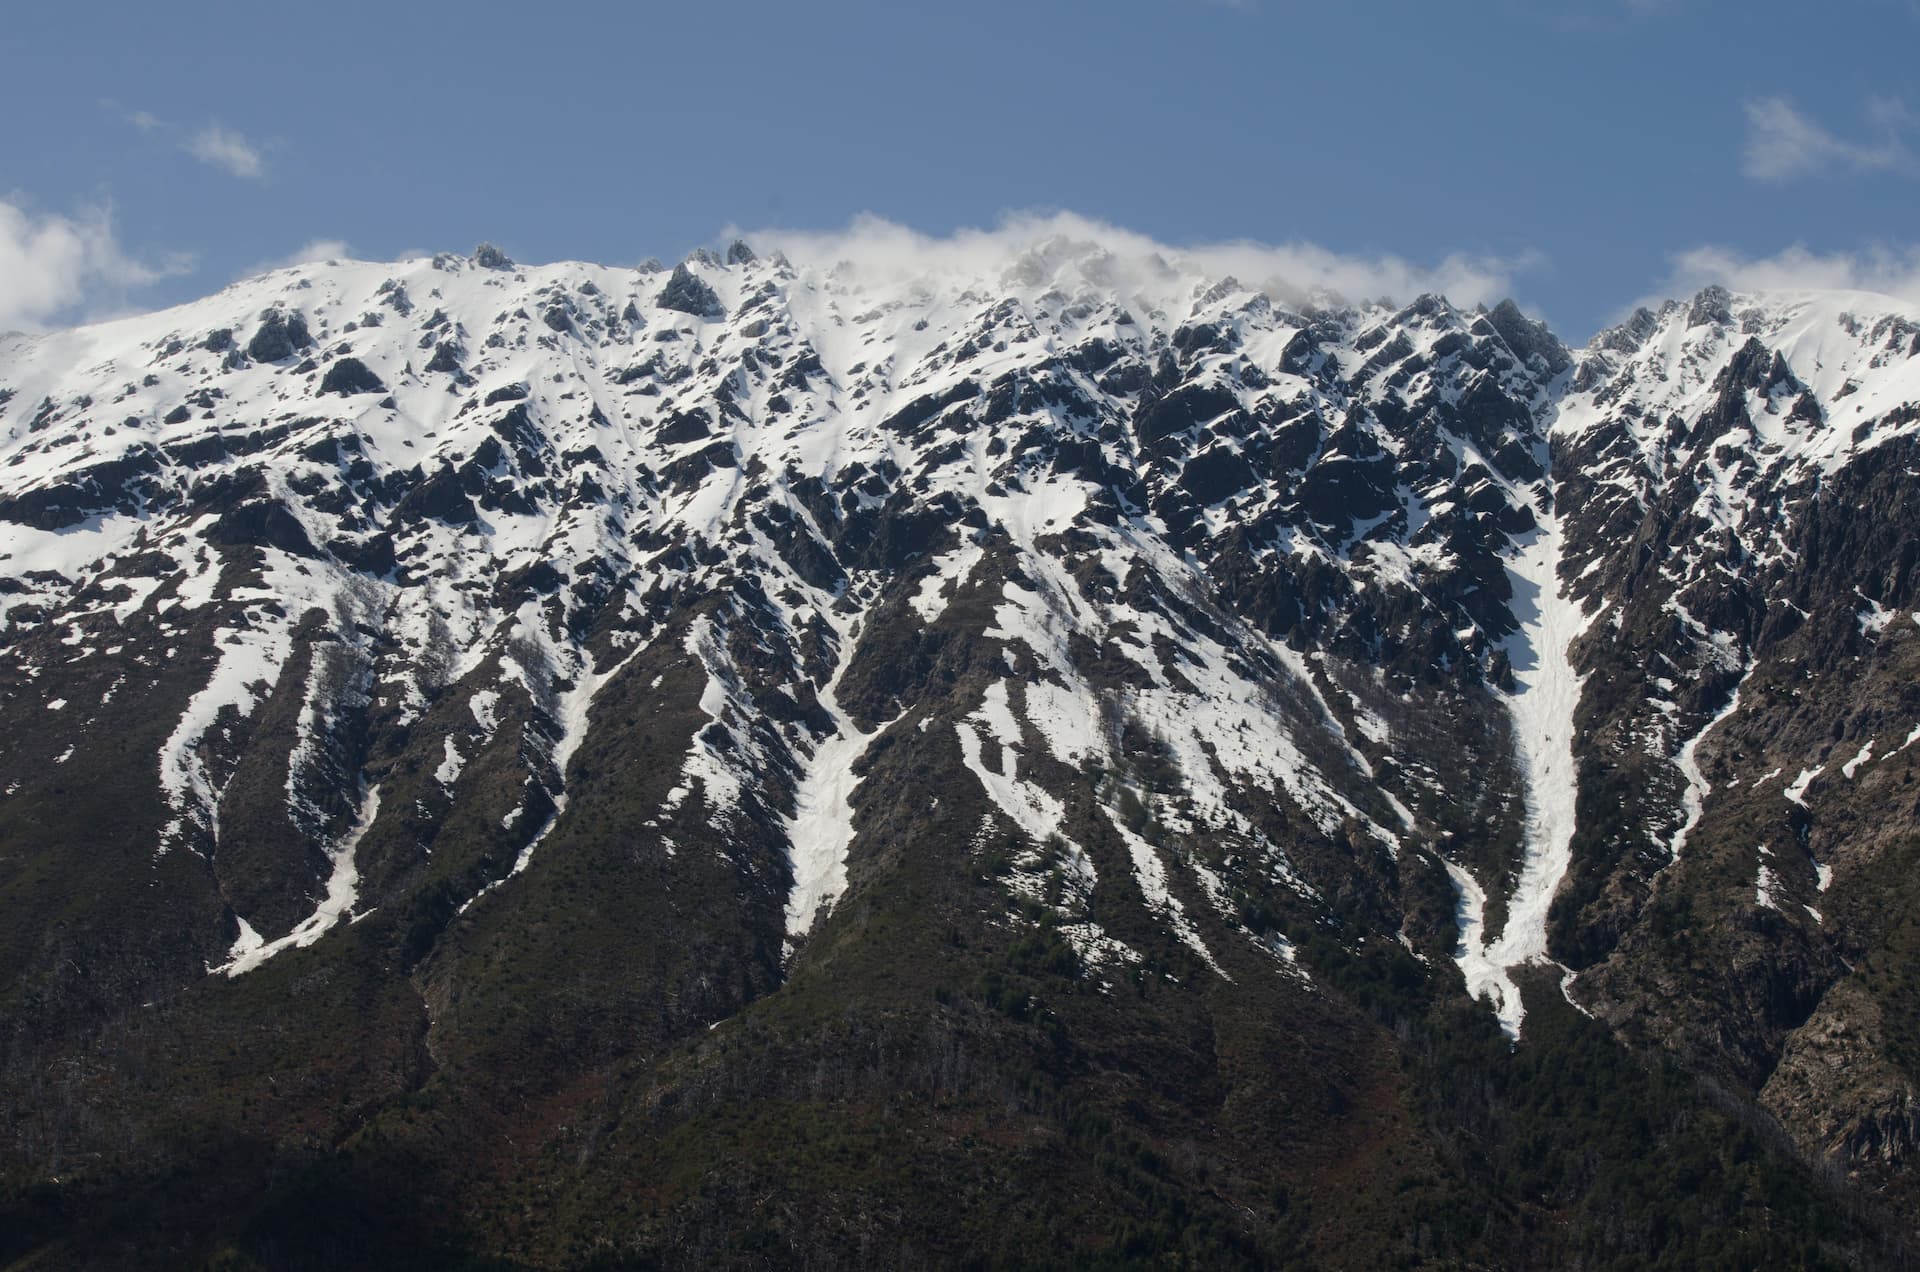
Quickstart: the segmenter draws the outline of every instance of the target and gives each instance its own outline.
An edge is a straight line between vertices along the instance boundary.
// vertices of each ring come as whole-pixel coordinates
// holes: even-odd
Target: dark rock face
[[[700,440],[712,435],[712,418],[706,411],[698,409],[677,414],[660,429],[658,436],[661,441],[670,444],[678,444]]]
[[[257,362],[277,362],[292,357],[296,352],[309,348],[313,343],[302,314],[275,308],[261,314],[261,323],[248,343],[247,350],[248,357]]]
[[[1259,480],[1252,467],[1238,451],[1223,447],[1216,447],[1195,457],[1182,470],[1179,485],[1204,506],[1219,503],[1231,495],[1254,486]]]
[[[458,374],[462,372],[462,351],[457,344],[449,341],[443,341],[436,345],[433,357],[425,365],[425,371]]]
[[[686,267],[684,263],[675,267],[668,282],[655,299],[655,303],[658,307],[708,319],[718,318],[724,315],[724,309],[718,297],[711,287]]]
[[[349,395],[387,392],[386,385],[356,357],[343,357],[330,365],[322,380],[319,391],[322,395],[329,394]]]
[[[263,315],[221,297],[154,319],[131,353],[79,368],[0,350],[0,421],[0,1022],[0,1249],[51,1266],[128,1263],[128,1245],[275,1266],[321,1213],[370,1228],[393,1263],[574,1266],[595,1254],[662,1266],[1063,1261],[1209,1266],[1556,1265],[1779,1259],[1779,1233],[1818,1233],[1793,1259],[1871,1265],[1911,1227],[1920,959],[1912,946],[1920,709],[1920,410],[1884,388],[1920,333],[1898,314],[1819,314],[1820,357],[1800,357],[1811,319],[1726,293],[1639,314],[1577,357],[1513,305],[1293,309],[1230,280],[1183,276],[1146,302],[1019,260],[998,287],[934,277],[921,293],[798,268],[736,246],[671,273],[514,265],[493,249],[401,266],[376,289],[361,270],[312,267]],[[1470,996],[1471,953],[1542,922],[1548,966],[1516,961],[1501,1017]],[[1549,878],[1542,827],[1573,784],[1565,875]],[[1543,683],[1554,640],[1570,640],[1566,683]],[[1565,762],[1539,748],[1544,717],[1570,737]]]
[[[1176,434],[1197,428],[1202,424],[1238,408],[1238,398],[1221,388],[1198,385],[1184,386],[1165,396],[1144,403],[1135,421],[1141,444],[1150,445]]]
[[[295,555],[312,557],[317,555],[300,522],[278,501],[268,499],[238,504],[222,514],[206,533],[209,541],[222,545],[273,548]]]
[[[60,530],[83,523],[90,515],[136,502],[151,489],[147,480],[160,469],[160,458],[149,450],[139,450],[112,461],[88,465],[66,474],[60,481],[10,497],[0,498],[0,520],[45,530]]]
[[[505,253],[491,243],[483,242],[473,250],[472,259],[475,265],[487,269],[501,270],[513,268],[514,263]]]
[[[1549,373],[1558,374],[1573,365],[1573,355],[1544,325],[1527,319],[1511,299],[1503,301],[1488,314],[1489,321],[1509,348],[1524,361],[1537,360]]]

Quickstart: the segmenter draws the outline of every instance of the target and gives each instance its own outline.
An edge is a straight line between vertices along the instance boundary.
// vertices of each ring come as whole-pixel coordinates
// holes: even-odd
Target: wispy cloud
[[[16,199],[0,199],[0,276],[8,281],[0,291],[0,330],[35,329],[95,310],[121,305],[127,293],[191,268],[188,259],[178,256],[156,266],[134,259],[119,245],[109,209],[87,207],[74,216],[35,213]]]
[[[241,134],[216,122],[196,131],[182,146],[190,155],[204,163],[223,169],[236,178],[258,181],[264,174],[264,160],[261,147]]]
[[[1788,291],[1834,289],[1876,292],[1920,303],[1920,244],[1901,247],[1879,246],[1856,252],[1816,253],[1798,244],[1774,255],[1753,257],[1719,246],[1701,246],[1676,255],[1667,294],[1688,294],[1714,282],[1736,291]]]
[[[1836,173],[1890,172],[1911,175],[1920,174],[1920,161],[1906,142],[1916,123],[1913,114],[1897,99],[1878,99],[1869,104],[1868,119],[1881,132],[1878,140],[1863,142],[1842,138],[1809,116],[1784,97],[1772,96],[1744,103],[1748,129],[1743,155],[1743,170],[1748,177],[1758,181],[1781,182]]]
[[[271,147],[215,120],[196,130],[190,130],[145,110],[128,110],[112,97],[99,100],[101,108],[118,116],[122,122],[144,135],[167,139],[169,144],[200,162],[218,168],[239,179],[260,180],[266,176],[266,154]]]
[[[355,259],[349,243],[339,239],[324,238],[309,241],[287,255],[261,262],[245,272],[246,276],[318,262]]]
[[[316,239],[305,244],[279,262],[283,267],[315,262],[350,258],[352,254],[349,244],[339,239]]]
[[[900,281],[951,279],[995,281],[1013,273],[1028,281],[1044,279],[1061,286],[1089,285],[1147,306],[1171,308],[1191,301],[1196,278],[1215,280],[1230,275],[1287,303],[1331,296],[1356,301],[1378,298],[1404,300],[1425,292],[1439,292],[1466,306],[1511,295],[1515,276],[1545,263],[1538,253],[1511,258],[1456,253],[1429,265],[1390,255],[1345,254],[1303,241],[1274,245],[1246,241],[1176,246],[1072,213],[1011,213],[991,229],[963,229],[947,236],[930,236],[873,216],[861,216],[845,229],[823,232],[768,230],[745,234],[758,249],[783,251],[797,266],[826,270],[843,269]]]

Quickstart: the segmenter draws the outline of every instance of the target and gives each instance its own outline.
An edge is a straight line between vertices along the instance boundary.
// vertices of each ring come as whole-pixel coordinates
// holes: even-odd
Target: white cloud
[[[129,257],[117,242],[108,210],[90,208],[73,217],[33,213],[16,202],[0,198],[0,277],[7,281],[0,289],[0,331],[38,328],[92,308],[118,303],[124,293],[185,270],[187,263],[177,258],[155,268]]]
[[[1743,156],[1743,172],[1754,180],[1781,182],[1839,172],[1863,173],[1872,172],[1920,173],[1920,162],[1906,143],[1904,134],[1912,129],[1914,117],[1899,100],[1882,99],[1869,103],[1868,118],[1885,133],[1880,141],[1866,144],[1841,138],[1799,110],[1787,98],[1774,96],[1745,103],[1748,131]]]
[[[195,133],[183,146],[188,153],[202,162],[225,170],[235,177],[245,179],[260,179],[264,174],[264,160],[260,147],[241,134],[215,122]]]
[[[125,123],[144,135],[172,138],[179,150],[208,165],[219,168],[239,179],[258,180],[265,176],[265,153],[272,146],[257,142],[215,120],[181,140],[180,135],[184,130],[174,122],[144,110],[126,110],[114,98],[101,98],[101,108],[116,114]]]
[[[1543,264],[1538,253],[1512,259],[1456,253],[1428,266],[1394,256],[1342,254],[1304,241],[1270,245],[1245,240],[1179,247],[1073,213],[1008,214],[993,229],[962,229],[944,238],[927,235],[867,214],[845,229],[825,232],[766,230],[743,235],[759,250],[784,252],[797,266],[855,271],[904,283],[955,279],[993,282],[1009,275],[1024,283],[1085,284],[1121,294],[1131,303],[1170,309],[1190,300],[1196,278],[1214,280],[1229,275],[1288,304],[1323,296],[1357,301],[1385,297],[1403,301],[1425,292],[1440,292],[1462,306],[1494,301],[1511,294],[1513,275]]]
[[[1676,255],[1669,294],[1686,295],[1715,282],[1735,291],[1789,291],[1835,289],[1874,292],[1920,303],[1920,245],[1901,248],[1877,247],[1859,252],[1816,253],[1798,244],[1772,256],[1750,257],[1723,247],[1703,246]]]
[[[322,238],[309,241],[286,255],[260,261],[241,271],[237,278],[250,278],[267,273],[314,263],[366,259],[357,255],[346,241],[332,238]]]
[[[337,239],[316,239],[305,244],[292,253],[262,267],[264,269],[275,269],[325,261],[352,259],[351,247],[344,241]]]

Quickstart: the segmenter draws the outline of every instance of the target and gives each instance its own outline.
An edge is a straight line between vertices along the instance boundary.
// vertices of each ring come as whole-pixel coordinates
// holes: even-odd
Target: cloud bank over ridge
[[[782,251],[796,266],[827,271],[842,269],[895,280],[904,285],[999,280],[1012,271],[1027,282],[1084,283],[1161,305],[1188,298],[1195,278],[1232,277],[1285,303],[1323,299],[1404,301],[1426,292],[1440,292],[1459,305],[1491,304],[1512,294],[1516,277],[1545,264],[1538,252],[1511,258],[1456,253],[1428,266],[1396,256],[1341,253],[1300,240],[1272,246],[1248,240],[1178,246],[1071,212],[1008,214],[990,229],[964,228],[947,235],[930,235],[870,214],[859,217],[844,229],[825,231],[770,229],[739,231],[758,251]]]
[[[1819,253],[1797,245],[1770,256],[1751,257],[1724,247],[1702,246],[1676,255],[1667,294],[1686,295],[1708,284],[1719,284],[1736,291],[1757,292],[1835,289],[1878,293],[1920,304],[1920,246],[1895,247],[1884,246],[1858,252]]]

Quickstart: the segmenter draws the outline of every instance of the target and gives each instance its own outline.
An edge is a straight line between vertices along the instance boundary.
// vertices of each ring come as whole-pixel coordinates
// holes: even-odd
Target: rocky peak
[[[1507,299],[1500,302],[1488,315],[1490,321],[1512,351],[1524,361],[1536,361],[1550,374],[1558,374],[1572,365],[1573,357],[1570,351],[1543,323],[1527,319],[1513,300]]]
[[[703,318],[717,318],[723,316],[724,308],[714,290],[683,262],[675,268],[668,282],[656,298],[655,303],[659,307]]]
[[[1726,288],[1718,285],[1709,285],[1696,294],[1687,308],[1686,326],[1690,329],[1708,325],[1726,325],[1733,321],[1731,306],[1732,298]]]

